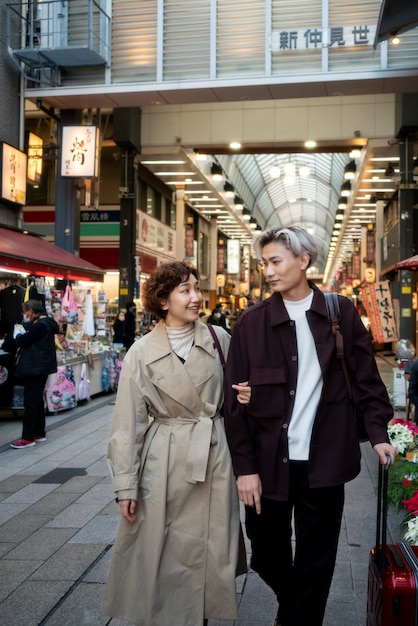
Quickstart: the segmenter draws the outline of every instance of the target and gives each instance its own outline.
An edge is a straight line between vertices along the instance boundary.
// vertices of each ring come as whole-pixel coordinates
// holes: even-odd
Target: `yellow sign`
[[[408,294],[412,293],[412,287],[409,285],[403,285],[401,289],[401,293],[404,294]]]
[[[409,308],[402,308],[401,311],[401,316],[404,318],[410,318],[411,316],[411,309]]]
[[[371,283],[373,283],[375,280],[375,269],[371,267],[367,267],[365,270],[365,278],[366,282]]]

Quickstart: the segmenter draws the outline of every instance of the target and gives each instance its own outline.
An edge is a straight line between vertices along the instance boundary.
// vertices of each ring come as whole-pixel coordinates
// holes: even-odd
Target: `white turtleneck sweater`
[[[182,360],[186,361],[194,342],[194,323],[192,322],[183,327],[165,327],[169,342],[172,349]]]

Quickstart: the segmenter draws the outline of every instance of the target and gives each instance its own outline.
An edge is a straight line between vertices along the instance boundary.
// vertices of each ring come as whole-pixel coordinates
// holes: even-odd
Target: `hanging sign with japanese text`
[[[3,142],[1,145],[1,198],[6,201],[17,204],[22,205],[26,204],[26,187],[27,165],[27,157],[25,153],[10,145]]]
[[[89,125],[84,125],[80,126],[63,126],[62,131],[61,168],[61,177],[73,177],[90,178],[97,177],[98,173],[98,151],[99,143],[98,138],[99,130],[97,127]]]
[[[361,287],[362,302],[365,308],[370,321],[372,334],[375,342],[379,343],[383,343],[395,341],[399,340],[396,324],[392,300],[390,290],[389,281],[382,281]]]

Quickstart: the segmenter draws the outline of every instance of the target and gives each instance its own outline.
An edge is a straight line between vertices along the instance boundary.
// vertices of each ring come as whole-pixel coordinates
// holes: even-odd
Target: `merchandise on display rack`
[[[40,301],[48,314],[58,322],[60,332],[55,337],[58,367],[58,372],[49,376],[46,385],[46,401],[50,412],[68,409],[73,404],[104,392],[116,391],[121,364],[125,351],[123,345],[113,345],[110,327],[114,320],[108,317],[109,304],[106,296],[106,292],[100,284],[66,281],[45,277],[0,274],[0,410],[10,409],[14,412],[23,408],[23,389],[14,378],[15,359],[13,338],[17,332],[25,332],[22,322],[22,304],[31,298]],[[68,372],[70,367],[73,380],[68,382],[74,385],[74,393],[70,394],[67,388],[63,394],[59,388],[52,390],[50,385],[57,386],[56,376],[62,377],[62,371]],[[110,384],[104,388],[102,373],[105,369],[109,371]],[[79,391],[85,388],[88,383],[88,395],[84,392]],[[67,383],[61,379],[61,387]],[[59,401],[60,392],[63,400]]]

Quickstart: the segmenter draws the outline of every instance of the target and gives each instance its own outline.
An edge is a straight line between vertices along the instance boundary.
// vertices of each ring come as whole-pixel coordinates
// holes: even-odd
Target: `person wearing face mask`
[[[22,304],[23,322],[26,332],[16,336],[17,358],[15,377],[24,387],[24,410],[22,434],[21,438],[11,444],[14,449],[21,449],[35,446],[37,442],[42,442],[46,440],[45,431],[45,411],[43,394],[48,375],[57,371],[57,362],[54,335],[59,332],[58,324],[53,318],[48,317],[43,307],[39,301],[31,299]]]
[[[213,309],[207,319],[207,323],[210,324],[217,326],[221,326],[220,320],[221,314],[217,309]]]

